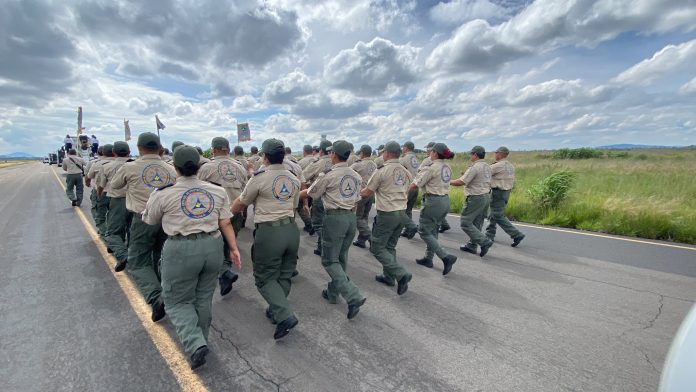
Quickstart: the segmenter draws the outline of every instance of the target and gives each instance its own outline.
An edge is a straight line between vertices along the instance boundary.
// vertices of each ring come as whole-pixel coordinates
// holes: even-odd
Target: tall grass
[[[552,153],[528,152],[512,153],[509,160],[516,165],[517,180],[506,211],[508,217],[519,221],[581,229],[615,234],[696,244],[696,150],[643,150],[620,154],[603,154],[605,157],[579,160],[564,160],[552,159]],[[533,202],[528,190],[545,178],[558,171],[569,171],[575,174],[575,183],[564,202],[554,208],[543,209]],[[462,188],[450,188],[451,212],[460,212],[464,201]],[[468,157],[458,157],[451,162],[454,173],[462,172],[469,166]]]

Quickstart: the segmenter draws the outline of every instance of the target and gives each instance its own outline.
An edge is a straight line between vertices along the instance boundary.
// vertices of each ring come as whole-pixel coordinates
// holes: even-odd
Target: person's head
[[[96,137],[94,134],[90,136],[93,138],[97,138]]]
[[[145,132],[138,135],[137,146],[140,155],[146,155],[159,154],[161,148],[161,144],[159,136],[151,132]]]
[[[435,142],[429,142],[426,146],[426,150],[429,154],[431,152],[433,147],[435,144]]]
[[[471,160],[473,162],[485,158],[485,149],[481,146],[476,145],[472,148],[470,152]]]
[[[406,153],[414,151],[415,147],[413,142],[409,141],[408,141],[403,144],[402,149],[403,153],[406,154]]]
[[[360,149],[360,158],[364,159],[365,158],[369,158],[372,154],[372,150],[371,146],[367,145],[362,145]]]
[[[168,156],[171,155],[171,151],[167,148],[163,148],[162,150],[163,154]]]
[[[66,138],[70,138],[69,134],[66,134]]]
[[[130,150],[129,146],[126,142],[122,141],[118,141],[113,144],[113,150],[114,154],[118,157],[128,157],[130,154]]]
[[[97,155],[99,156],[103,156],[103,147],[101,146],[100,145],[97,149]]]
[[[333,143],[326,151],[330,153],[331,159],[333,164],[344,162],[348,159],[351,153],[351,148],[350,143],[344,140],[338,140]]]
[[[252,155],[258,154],[258,152],[259,152],[257,147],[256,146],[252,146],[250,150]]]
[[[285,147],[284,143],[280,140],[276,139],[266,139],[262,144],[263,160],[266,165],[277,164],[282,164],[285,156]]]
[[[203,151],[201,147],[199,146],[195,146],[195,149],[198,151],[199,155],[203,156]]]
[[[234,149],[234,156],[242,156],[244,155],[244,151],[242,146],[235,146]]]
[[[442,143],[436,143],[432,146],[430,155],[432,160],[439,159],[453,159],[455,154],[448,148],[446,144]]]
[[[507,158],[510,152],[508,148],[504,146],[500,146],[495,152],[495,157],[496,161],[499,161]]]
[[[316,145],[312,147],[313,151],[313,155],[316,156],[318,156],[320,152],[320,150],[319,146]]]
[[[211,143],[211,147],[213,152],[213,156],[225,156],[229,155],[230,151],[229,141],[223,137],[215,137]]]
[[[332,142],[331,142],[327,140],[323,140],[320,142],[319,149],[319,155],[321,156],[328,155],[328,148],[332,146]]]
[[[68,155],[76,155],[77,153],[75,149],[74,148],[71,148],[70,150],[69,148]]]
[[[176,151],[177,148],[184,145],[184,143],[180,141],[175,141],[172,143],[172,147],[171,149],[172,153]]]
[[[384,151],[385,145],[382,144],[377,147],[377,155],[380,156],[384,153]]]
[[[113,151],[113,145],[108,143],[101,146],[100,147],[102,148],[103,156],[106,157],[112,157],[114,156]]]
[[[311,145],[304,145],[303,148],[303,156],[309,156],[313,154],[313,149]]]
[[[89,145],[89,139],[85,137],[81,139],[81,146],[83,149],[91,147]]]
[[[173,162],[176,170],[181,176],[188,177],[197,175],[199,169],[200,155],[197,150],[193,147],[185,145],[181,145],[174,151]]]
[[[287,146],[286,148],[285,146],[285,154],[286,156],[291,155],[292,155],[292,152],[291,147]]]
[[[388,141],[383,147],[383,159],[386,161],[392,159],[399,159],[402,149],[398,142],[394,141]]]

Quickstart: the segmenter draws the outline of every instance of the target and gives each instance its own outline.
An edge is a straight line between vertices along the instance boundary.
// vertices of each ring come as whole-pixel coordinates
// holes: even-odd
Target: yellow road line
[[[543,230],[573,234],[615,240],[651,245],[685,250],[696,251],[696,247],[657,242],[645,240],[628,238],[596,233],[559,228],[536,225],[532,225],[515,222],[515,226],[525,227]],[[451,214],[447,215],[454,217],[458,217],[461,215]]]
[[[137,288],[129,276],[124,273],[117,274],[112,270],[116,262],[114,257],[108,253],[106,247],[84,213],[79,207],[75,210],[85,229],[100,252],[104,261],[119,285],[152,341],[174,375],[182,391],[207,391],[200,377],[189,368],[185,355],[180,351],[179,346],[162,326],[151,321],[151,307],[145,302]],[[66,188],[55,170],[50,169],[64,191]]]

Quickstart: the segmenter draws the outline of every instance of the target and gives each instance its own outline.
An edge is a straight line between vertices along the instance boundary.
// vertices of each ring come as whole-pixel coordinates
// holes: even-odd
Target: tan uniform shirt
[[[314,160],[314,157],[310,155],[311,156],[306,156],[301,159],[298,163],[303,170]]]
[[[386,212],[397,211],[406,209],[408,188],[413,178],[409,171],[400,164],[398,159],[390,159],[370,177],[366,187],[375,193],[376,205],[376,210]]]
[[[321,197],[325,210],[338,209],[351,210],[360,199],[360,194],[362,180],[359,174],[348,166],[346,162],[336,163],[327,173],[321,174],[308,190],[308,195],[315,199]]]
[[[126,192],[126,208],[130,211],[136,213],[142,213],[151,194],[154,190],[171,184],[175,182],[176,172],[174,168],[162,161],[159,155],[151,154],[141,156],[136,160],[125,164],[122,170],[117,173],[112,182],[112,187],[121,189]]]
[[[317,180],[318,176],[322,173],[325,173],[331,170],[332,165],[331,160],[329,155],[324,155],[313,161],[305,170],[304,168],[303,174],[307,182],[312,183]]]
[[[203,156],[200,156],[199,162],[199,166],[203,166],[203,165],[211,162],[211,160],[210,159]]]
[[[285,218],[294,218],[294,214],[299,201],[300,183],[296,176],[294,175],[281,164],[273,164],[257,172],[248,182],[240,197],[240,201],[246,205],[254,205],[254,223],[270,222]]]
[[[359,158],[356,154],[350,154],[347,160],[346,161],[349,167],[353,165]]]
[[[414,152],[409,152],[399,158],[399,163],[407,169],[414,178],[418,172],[419,162]]]
[[[263,163],[263,161],[259,155],[251,155],[248,159],[248,160],[253,166],[252,168],[254,172],[258,171]]]
[[[422,167],[413,182],[414,184],[423,189],[425,194],[442,195],[447,195],[449,192],[450,181],[452,177],[452,169],[443,159],[438,159],[434,161],[430,161],[428,165]]]
[[[247,159],[243,156],[235,156],[233,159],[239,162],[245,169],[247,173],[247,178],[250,178],[251,176],[249,168],[249,163]]]
[[[223,188],[201,180],[194,176],[188,177],[180,176],[175,184],[156,191],[149,197],[142,216],[144,222],[151,225],[161,224],[164,231],[167,235],[188,235],[198,233],[214,233],[219,236],[219,225],[218,220],[231,219],[230,203],[227,194]]]
[[[503,190],[510,190],[514,187],[515,177],[515,170],[513,164],[508,161],[507,159],[503,159],[494,163],[490,166],[491,170],[492,179],[491,180],[491,188],[495,189],[496,188]]]
[[[432,164],[433,161],[432,160],[429,155],[425,157],[419,166],[418,171],[419,172],[425,168],[426,167]]]
[[[481,159],[476,161],[473,165],[469,167],[460,179],[465,185],[465,194],[468,196],[480,195],[489,193],[491,189],[491,169],[488,163]]]
[[[87,175],[90,179],[95,179],[103,166],[113,160],[113,158],[111,157],[103,157],[94,162],[93,161],[88,170]]]
[[[116,198],[122,198],[126,196],[126,190],[121,187],[114,188],[113,184],[113,180],[122,167],[131,158],[127,157],[115,157],[112,161],[104,165],[98,174],[97,181],[97,186],[104,188],[109,197]]]
[[[371,177],[377,169],[376,164],[371,159],[367,158],[363,159],[359,159],[349,167],[354,170],[360,175],[363,181],[362,186],[365,187]]]
[[[296,162],[286,156],[286,157],[283,162],[283,166],[297,177],[300,182],[303,183],[305,182],[305,178],[303,174],[303,171],[300,165]]]
[[[381,155],[376,158],[375,159],[374,161],[377,167],[378,168],[379,168],[383,167],[385,162],[383,156]]]
[[[201,167],[198,173],[198,178],[204,181],[210,182],[216,185],[223,187],[226,191],[231,203],[240,196],[248,180],[246,169],[237,161],[228,157],[218,156],[211,162]]]
[[[63,170],[67,172],[67,174],[83,174],[83,169],[85,164],[83,159],[75,155],[67,155],[62,162],[62,166]]]

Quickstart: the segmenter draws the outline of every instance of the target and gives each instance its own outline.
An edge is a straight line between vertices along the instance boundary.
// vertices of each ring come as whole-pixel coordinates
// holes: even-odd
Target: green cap
[[[184,145],[184,143],[180,141],[175,141],[172,143],[172,147],[171,151],[174,152],[180,146]]]
[[[123,155],[129,153],[130,151],[129,145],[126,142],[122,141],[118,141],[113,144],[113,153],[117,155]]]
[[[485,154],[485,150],[484,147],[480,146],[476,145],[478,146],[475,146],[471,149],[470,154],[475,154],[479,155],[481,154]]]
[[[150,150],[160,149],[158,148],[161,147],[160,140],[159,136],[153,133],[149,132],[145,132],[138,135],[137,146]]]
[[[243,147],[239,146],[235,146],[233,151],[235,155],[243,155],[244,153]]]
[[[411,151],[413,151],[415,148],[414,142],[408,141],[403,144],[403,147],[407,148]]]
[[[367,145],[362,145],[360,149],[360,152],[368,156],[372,154],[372,150],[371,146]]]
[[[350,151],[353,152],[354,150],[354,145],[352,143],[348,142],[348,143],[350,147]]]
[[[303,146],[303,151],[306,153],[311,153],[313,151],[313,147],[310,145],[307,144]]]
[[[401,147],[398,142],[394,141],[390,141],[385,144],[383,148],[386,152],[387,152],[391,154],[400,154],[401,152]]]
[[[332,142],[331,142],[327,140],[323,140],[320,142],[319,149],[325,152],[326,153],[328,152],[328,148],[331,147],[332,147]]]
[[[432,149],[435,144],[435,142],[429,142],[426,146],[427,149]]]
[[[381,146],[380,144],[377,148],[377,150],[378,152],[384,150],[385,146],[383,143]]]
[[[494,152],[498,153],[509,154],[509,152],[510,152],[508,148],[504,146],[501,146]]]
[[[199,155],[203,155],[203,151],[201,147],[200,146],[196,146],[195,149],[198,151]]]
[[[211,147],[214,149],[225,150],[229,151],[229,142],[226,138],[222,137],[216,137],[212,140]]]
[[[448,149],[447,145],[443,143],[434,143],[431,149],[439,154],[444,155],[445,151],[449,150]]]
[[[97,149],[97,154],[99,155],[103,155],[103,146],[99,146]]]
[[[252,146],[250,150],[252,154],[257,154],[259,150],[258,149],[256,146]],[[263,146],[262,149],[263,151]]]
[[[103,154],[106,156],[110,156],[113,155],[113,145],[111,144],[103,144],[105,145],[101,146]]]
[[[341,158],[346,159],[350,156],[351,151],[351,147],[350,143],[344,140],[339,140],[334,142],[331,146],[326,149],[327,152],[333,152]]]
[[[193,147],[186,145],[177,146],[174,152],[173,159],[175,167],[185,167],[189,162],[194,164],[194,165],[198,166],[200,161],[200,156],[197,150]]]
[[[281,152],[285,153],[285,147],[283,141],[276,139],[272,138],[270,139],[266,139],[262,144],[261,150],[263,153],[273,155]]]

